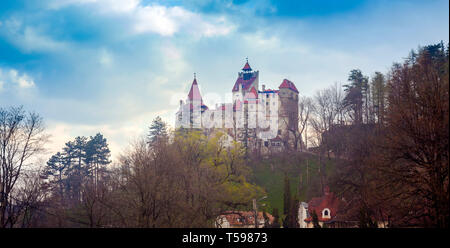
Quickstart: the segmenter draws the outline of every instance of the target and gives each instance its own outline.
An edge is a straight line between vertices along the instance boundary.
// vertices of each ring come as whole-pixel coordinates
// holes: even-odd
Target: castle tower
[[[246,63],[242,69],[242,71],[238,73],[238,77],[232,90],[232,96],[233,102],[234,104],[238,100],[242,102],[244,101],[244,96],[251,91],[252,87],[254,87],[258,92],[259,86],[259,71],[253,71],[249,64],[247,59]]]
[[[202,99],[197,82],[195,72],[194,74],[194,79],[193,81],[189,92],[188,95],[187,103],[193,103],[191,104],[198,103],[200,106],[203,102]]]
[[[292,144],[294,133],[295,131],[295,135],[298,135],[298,102],[299,98],[298,96],[299,92],[295,86],[294,83],[286,79],[285,78],[281,84],[280,83],[278,95],[279,99],[278,122],[278,127],[279,129],[278,134],[283,140],[287,141]]]
[[[197,82],[195,72],[193,81],[185,103],[182,101],[180,101],[180,109],[177,113],[177,119],[176,126],[177,128],[182,127],[198,128],[202,128],[202,113],[208,109],[208,108],[203,102]]]

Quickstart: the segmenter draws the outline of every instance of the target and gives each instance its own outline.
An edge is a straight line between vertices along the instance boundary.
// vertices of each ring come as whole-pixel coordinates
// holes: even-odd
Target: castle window
[[[266,94],[266,98],[269,98],[269,94]]]
[[[269,145],[269,142],[268,141],[264,141],[265,148],[266,147],[270,146]]]
[[[330,214],[331,211],[327,208],[325,208],[324,210],[323,208],[322,214],[322,218],[330,218],[331,217]]]
[[[279,128],[278,133],[278,135],[281,135],[281,130]]]

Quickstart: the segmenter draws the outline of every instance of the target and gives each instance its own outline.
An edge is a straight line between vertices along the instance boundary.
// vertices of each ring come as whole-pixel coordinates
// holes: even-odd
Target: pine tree
[[[102,134],[98,133],[93,137],[91,136],[89,141],[86,143],[85,150],[86,157],[85,158],[85,163],[89,170],[89,177],[93,177],[95,185],[97,185],[99,179],[99,175],[103,169],[103,167],[111,162],[109,159],[110,155],[110,151],[108,147],[107,141]]]
[[[379,72],[375,72],[375,75],[371,81],[372,95],[373,106],[378,124],[383,124],[386,106],[386,82],[385,78],[383,74]]]
[[[347,93],[344,99],[344,106],[349,107],[353,112],[353,120],[355,124],[363,124],[363,112],[367,113],[366,114],[366,121],[368,118],[368,93],[369,89],[368,84],[368,77],[364,76],[359,69],[351,70],[348,80],[351,84],[344,85],[345,91]],[[363,108],[365,102],[366,107]]]
[[[83,180],[88,174],[88,168],[86,167],[84,162],[86,157],[85,149],[87,138],[78,136],[74,141],[70,141],[66,143],[66,147],[63,148],[64,160],[69,166],[66,172],[67,179],[66,180],[66,188],[72,192],[70,197],[77,202],[81,200],[81,187]]]
[[[299,206],[300,202],[297,197],[295,197],[291,204],[290,214],[289,219],[289,224],[291,228],[299,228],[298,213]]]
[[[68,165],[64,159],[63,155],[59,152],[56,153],[56,154],[51,157],[47,163],[47,165],[44,173],[46,177],[51,176],[54,180],[51,181],[55,182],[58,186],[60,196],[62,200],[64,189],[64,174],[68,167]]]
[[[274,228],[280,228],[279,217],[279,213],[278,208],[273,208],[272,213],[272,214],[274,218],[274,220],[271,227]]]
[[[291,201],[290,183],[289,178],[287,174],[288,173],[285,173],[284,180],[284,208],[283,213],[286,215],[288,215],[290,211]]]
[[[153,121],[149,129],[150,129],[150,131],[148,137],[148,144],[152,145],[153,144],[159,140],[164,140],[168,138],[167,125],[161,118],[162,117],[157,116]]]

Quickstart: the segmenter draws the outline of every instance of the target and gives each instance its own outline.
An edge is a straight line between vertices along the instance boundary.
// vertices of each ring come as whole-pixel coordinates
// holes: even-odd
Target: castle
[[[299,92],[294,83],[286,79],[282,81],[277,90],[273,89],[266,89],[264,83],[259,91],[259,71],[253,71],[247,60],[246,64],[238,74],[238,77],[232,89],[232,103],[228,103],[216,104],[215,109],[211,109],[204,103],[200,93],[197,80],[195,76],[187,98],[185,102],[181,100],[178,112],[176,114],[175,128],[192,128],[202,130],[207,134],[215,131],[220,130],[227,134],[229,139],[241,142],[248,150],[262,154],[280,151],[291,148],[297,147],[301,141],[298,130],[298,108]]]

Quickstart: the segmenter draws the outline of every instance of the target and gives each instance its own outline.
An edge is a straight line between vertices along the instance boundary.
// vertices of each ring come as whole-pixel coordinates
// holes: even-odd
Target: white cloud
[[[66,7],[72,5],[81,5],[92,4],[98,6],[100,12],[129,12],[133,10],[140,4],[140,0],[50,0],[48,6],[51,9],[58,9]]]
[[[3,29],[4,30],[0,30],[0,35],[3,33],[8,40],[13,43],[21,49],[26,52],[55,52],[60,51],[67,48],[69,46],[64,42],[56,41],[39,30],[33,27],[27,25],[23,25],[22,21],[18,19],[14,18],[10,18],[4,22]]]
[[[106,123],[94,125],[76,124],[53,120],[46,121],[47,125],[46,132],[51,135],[49,142],[46,146],[49,153],[55,153],[59,151],[64,147],[65,143],[72,140],[78,136],[84,136],[88,137],[100,132],[107,139],[113,160],[116,160],[121,153],[129,146],[131,142],[145,136],[152,121],[158,115],[164,119],[172,117],[174,113],[168,110],[163,110],[155,112],[144,112],[129,119],[123,121],[112,123]]]
[[[114,61],[113,56],[109,51],[105,49],[101,49],[99,56],[99,63],[103,66],[107,66],[105,67],[111,66]]]
[[[136,10],[136,14],[133,27],[135,32],[138,33],[153,32],[158,33],[164,36],[171,35],[178,31],[179,27],[179,22],[187,18],[191,14],[181,9],[175,7],[170,9],[163,6],[145,6]]]
[[[35,83],[33,79],[31,77],[24,73],[20,74],[16,69],[1,69],[0,67],[0,91],[4,88],[8,87],[13,86],[20,89],[26,89],[35,87]]]
[[[99,14],[106,15],[112,15],[118,18],[125,18],[129,20],[130,28],[133,34],[154,33],[164,36],[171,36],[179,32],[185,32],[193,35],[197,37],[206,37],[226,35],[234,30],[235,26],[227,21],[225,17],[207,17],[187,10],[179,6],[169,7],[157,4],[143,5],[141,0],[56,0],[51,0],[49,4],[49,8],[56,9],[74,5],[83,6],[92,6]]]

